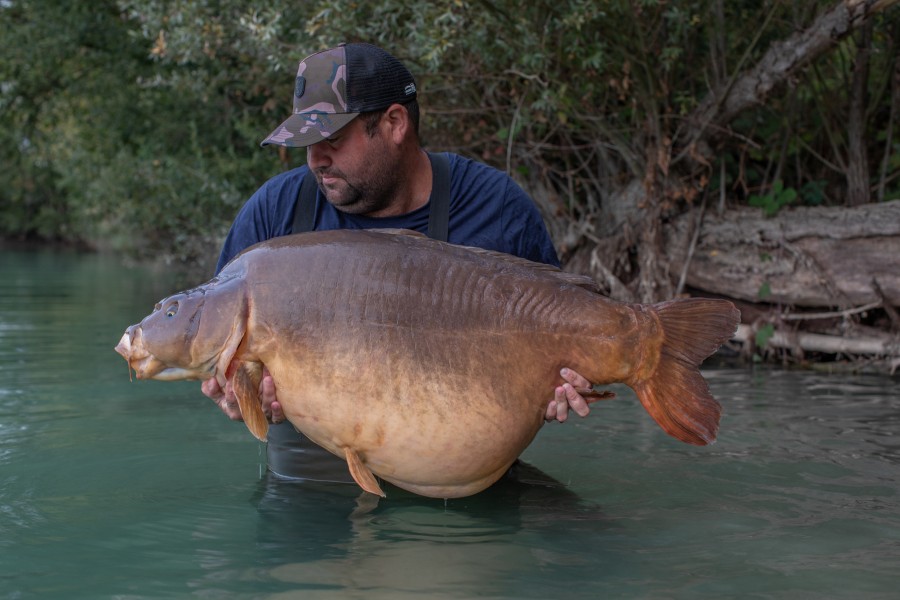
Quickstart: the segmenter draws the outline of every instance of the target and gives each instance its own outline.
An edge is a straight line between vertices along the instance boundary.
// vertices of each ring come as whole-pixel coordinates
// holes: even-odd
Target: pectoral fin
[[[267,441],[268,423],[262,408],[259,392],[259,386],[262,375],[262,364],[257,362],[239,362],[232,376],[232,386],[239,405],[242,417],[247,427],[253,435],[261,441]]]
[[[353,449],[346,447],[344,450],[350,472],[353,478],[361,488],[368,492],[382,497],[386,496],[372,472],[363,464],[359,456]]]

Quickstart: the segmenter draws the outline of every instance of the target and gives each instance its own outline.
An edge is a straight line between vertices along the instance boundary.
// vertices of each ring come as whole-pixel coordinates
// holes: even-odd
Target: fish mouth
[[[133,370],[135,376],[139,379],[159,378],[159,374],[167,370],[167,365],[148,352],[144,347],[142,335],[142,328],[138,325],[133,325],[126,330],[119,342],[115,347],[115,351],[121,355],[128,363],[130,379]]]
[[[189,369],[178,367],[173,367],[160,360],[149,352],[144,346],[141,325],[133,325],[128,328],[114,349],[127,361],[129,369],[129,375],[131,379],[132,371],[137,379],[152,379],[164,381],[170,381],[190,379],[205,379],[211,377],[214,373],[214,366],[205,365],[198,369]]]
[[[129,379],[133,373],[139,379],[151,378],[159,372],[165,369],[165,365],[153,356],[144,348],[142,338],[142,328],[138,325],[132,325],[127,329],[114,349],[119,354],[127,361],[129,369]]]

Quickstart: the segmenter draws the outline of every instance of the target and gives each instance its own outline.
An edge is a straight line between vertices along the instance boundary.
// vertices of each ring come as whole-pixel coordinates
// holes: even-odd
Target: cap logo
[[[405,95],[410,95],[416,92],[416,87],[415,83],[410,83],[405,86],[404,91]]]
[[[305,76],[297,76],[295,83],[295,87],[294,94],[295,98],[299,98],[303,96],[305,90],[306,80]]]

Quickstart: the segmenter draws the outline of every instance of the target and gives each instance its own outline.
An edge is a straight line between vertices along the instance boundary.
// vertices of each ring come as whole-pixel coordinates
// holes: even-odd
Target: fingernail
[[[560,372],[562,376],[566,377],[569,373],[569,369],[567,368],[562,368]]]

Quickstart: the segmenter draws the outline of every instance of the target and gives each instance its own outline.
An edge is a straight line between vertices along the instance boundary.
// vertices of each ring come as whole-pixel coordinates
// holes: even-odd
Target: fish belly
[[[543,412],[553,393],[555,362],[518,361],[517,354],[494,344],[480,344],[480,349],[463,351],[450,339],[410,345],[388,333],[376,343],[335,344],[322,347],[314,359],[297,357],[284,361],[273,361],[270,367],[286,417],[305,435],[339,457],[349,447],[359,454],[365,465],[381,478],[418,494],[441,497],[463,496],[482,490],[500,477],[530,443],[543,423]]]

